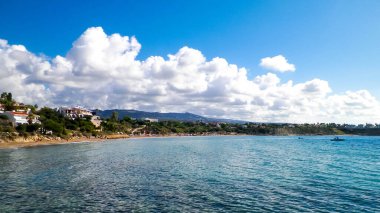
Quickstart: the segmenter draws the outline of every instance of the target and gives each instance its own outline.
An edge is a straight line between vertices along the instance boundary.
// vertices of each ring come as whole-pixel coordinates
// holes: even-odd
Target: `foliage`
[[[51,119],[48,119],[44,121],[42,125],[44,129],[49,131],[49,130],[58,135],[60,135],[64,133],[64,125],[56,121]]]
[[[0,120],[9,120],[7,116],[3,114],[0,114]]]
[[[24,136],[37,133],[46,134],[51,132],[54,135],[63,137],[74,136],[92,136],[100,134],[113,134],[117,133],[132,134],[157,134],[161,135],[174,134],[189,134],[193,135],[216,134],[236,134],[259,135],[308,135],[347,134],[361,134],[380,135],[380,128],[364,129],[353,129],[347,128],[343,125],[331,123],[325,124],[278,124],[256,123],[237,124],[223,123],[187,122],[175,121],[171,120],[156,122],[151,122],[139,119],[133,119],[127,116],[120,119],[117,111],[113,112],[109,119],[102,120],[100,129],[96,129],[91,120],[91,116],[73,119],[65,117],[56,110],[46,107],[39,109],[37,105],[26,105],[25,107],[31,109],[30,119],[28,124],[18,125],[15,129],[5,115],[0,115],[0,133],[10,134],[15,131]],[[11,93],[3,92],[0,96],[0,103],[6,107],[7,111],[15,108],[15,102],[12,97]],[[40,124],[31,122],[34,115],[39,115]]]
[[[130,133],[133,127],[138,127],[141,125],[143,125],[143,123],[135,123],[138,121],[132,119],[128,117],[124,117],[123,119],[119,120],[117,118],[117,112],[116,112],[112,114],[111,118],[107,119],[103,122],[101,124],[103,131],[108,132],[113,132]]]
[[[0,115],[0,132],[14,132],[15,130],[12,125],[12,124],[8,119],[8,117],[4,115]]]
[[[15,102],[12,97],[12,93],[3,92],[0,96],[0,103],[4,105],[5,112],[6,111],[11,111],[15,109]]]
[[[110,119],[112,122],[117,122],[118,120],[118,112],[114,111],[114,113],[113,111]]]
[[[95,127],[91,122],[91,117],[80,118],[72,119],[65,117],[55,110],[50,108],[45,107],[36,112],[40,116],[40,120],[42,124],[42,126],[45,130],[49,130],[53,132],[53,134],[60,135],[66,135],[69,131],[66,130],[77,131],[83,133],[92,133],[95,131]]]

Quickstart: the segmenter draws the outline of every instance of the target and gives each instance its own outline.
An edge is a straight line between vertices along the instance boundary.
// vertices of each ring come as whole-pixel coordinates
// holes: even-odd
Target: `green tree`
[[[113,111],[110,119],[111,121],[116,122],[118,121],[118,112],[114,111]]]
[[[15,102],[12,97],[12,93],[3,92],[0,96],[0,103],[2,103],[3,104],[6,111],[11,111],[15,109]]]
[[[64,126],[62,124],[55,121],[51,119],[47,119],[49,120],[46,120],[43,124],[44,129],[53,131],[53,133],[59,135],[64,133]]]

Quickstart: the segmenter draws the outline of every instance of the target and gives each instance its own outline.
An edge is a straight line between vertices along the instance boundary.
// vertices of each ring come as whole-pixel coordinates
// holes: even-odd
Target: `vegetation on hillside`
[[[56,110],[51,108],[45,107],[38,109],[38,106],[26,105],[22,106],[31,109],[30,118],[34,117],[38,117],[40,123],[32,123],[31,120],[26,124],[21,124],[14,127],[6,115],[0,113],[0,137],[5,138],[11,138],[15,136],[44,135],[50,135],[65,138],[80,136],[95,136],[112,134],[149,135],[169,135],[173,134],[180,135],[199,135],[222,134],[270,135],[328,135],[343,134],[347,133],[352,134],[380,134],[380,129],[375,129],[368,131],[364,129],[359,130],[344,128],[344,126],[335,124],[277,124],[255,123],[238,124],[210,122],[206,123],[201,121],[195,122],[187,122],[170,120],[166,121],[152,122],[139,119],[133,119],[127,116],[120,119],[117,112],[113,112],[110,117],[102,120],[100,127],[96,128],[91,121],[91,116],[86,116],[74,119],[65,117]],[[1,93],[0,102],[6,111],[15,110],[18,106],[12,97],[12,93]]]

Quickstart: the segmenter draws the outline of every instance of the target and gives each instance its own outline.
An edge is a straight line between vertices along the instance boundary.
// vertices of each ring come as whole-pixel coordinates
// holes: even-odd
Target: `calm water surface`
[[[302,140],[292,137],[262,137],[240,136],[238,137],[195,137],[117,140],[105,143],[85,143],[0,150],[0,212],[97,212],[101,211],[172,212],[327,212],[380,212],[380,137],[347,137],[345,142],[331,142],[329,137],[306,137]]]

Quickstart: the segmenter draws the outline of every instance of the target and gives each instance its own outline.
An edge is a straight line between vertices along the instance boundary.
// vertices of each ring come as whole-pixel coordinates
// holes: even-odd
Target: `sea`
[[[301,138],[276,136],[211,136],[209,137],[187,137],[124,139],[95,143],[79,143],[0,150],[0,212],[361,212],[380,212],[380,137],[342,136],[346,141],[329,141],[334,136],[306,136]]]

